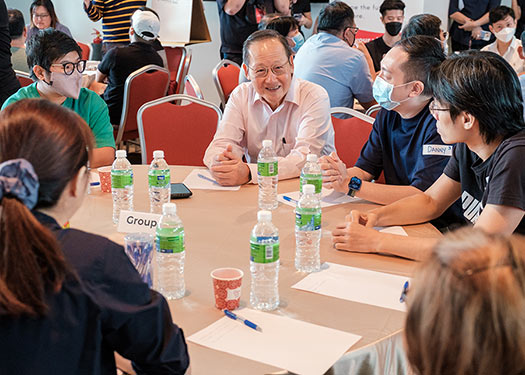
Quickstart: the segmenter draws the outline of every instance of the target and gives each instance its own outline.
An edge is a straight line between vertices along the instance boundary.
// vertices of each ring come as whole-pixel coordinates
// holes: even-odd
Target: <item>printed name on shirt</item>
[[[465,218],[474,224],[477,220],[483,209],[482,203],[466,191],[464,191],[461,198],[462,202],[463,214]]]
[[[444,145],[430,144],[426,144],[424,145],[423,146],[423,150],[422,154],[425,155],[433,155],[448,156],[452,156],[452,150],[453,146],[451,145]]]

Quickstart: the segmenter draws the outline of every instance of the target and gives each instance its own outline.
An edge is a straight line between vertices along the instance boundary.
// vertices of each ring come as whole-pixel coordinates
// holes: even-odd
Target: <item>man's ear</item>
[[[495,34],[494,30],[492,26],[493,25],[489,25],[489,29],[492,34]]]
[[[32,69],[34,73],[38,80],[43,81],[45,81],[45,77],[44,72],[45,74],[45,69],[38,65],[34,65]]]
[[[425,87],[423,82],[419,81],[415,81],[412,89],[409,95],[412,97],[415,97],[422,94],[423,92]]]
[[[462,125],[465,130],[472,130],[472,129],[477,121],[477,119],[471,114],[466,112],[462,112],[460,115],[462,120]]]

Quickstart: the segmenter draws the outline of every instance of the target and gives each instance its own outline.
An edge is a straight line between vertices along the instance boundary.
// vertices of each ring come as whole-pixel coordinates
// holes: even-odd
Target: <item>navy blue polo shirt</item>
[[[397,112],[381,109],[378,113],[368,140],[364,146],[355,166],[369,173],[377,180],[383,171],[386,184],[393,185],[409,185],[424,191],[436,181],[442,173],[452,154],[452,146],[444,144],[437,132],[435,118],[431,115],[427,105],[414,118],[404,119]],[[447,224],[451,222],[463,222],[459,204],[454,204],[452,216],[447,216]]]

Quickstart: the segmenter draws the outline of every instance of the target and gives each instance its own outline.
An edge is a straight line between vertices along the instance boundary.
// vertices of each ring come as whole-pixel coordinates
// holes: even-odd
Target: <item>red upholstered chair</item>
[[[154,65],[148,65],[137,70],[129,75],[125,82],[124,91],[123,108],[120,123],[116,131],[115,138],[117,146],[124,141],[138,138],[137,117],[137,112],[141,106],[145,103],[165,96],[168,88],[170,75],[167,69]]]
[[[232,91],[237,87],[239,79],[240,66],[234,62],[226,59],[224,59],[213,69],[212,73],[215,84],[221,101],[221,105],[224,110],[227,101]]]
[[[193,77],[192,75],[188,74],[185,79],[185,91],[187,95],[195,97],[199,99],[204,99],[203,96],[202,92],[199,86],[196,81]]]
[[[191,50],[189,51],[182,47],[164,47],[168,64],[168,68],[170,72],[170,84],[168,92],[168,95],[175,94],[181,94],[184,90],[184,80],[188,72],[191,61]]]
[[[335,134],[335,145],[339,158],[345,163],[347,167],[353,167],[358,158],[362,148],[368,139],[371,131],[374,119],[356,110],[344,107],[335,107],[331,109],[331,114],[342,113],[354,116],[346,119],[341,119],[331,116]]]
[[[213,104],[187,95],[171,95],[145,104],[140,108],[137,116],[138,120],[140,144],[142,152],[142,164],[150,164],[154,150],[163,150],[168,164],[173,165],[182,165],[203,166],[203,159],[205,151],[214,136],[222,114],[219,108]]]
[[[77,43],[80,47],[82,50],[82,54],[81,58],[84,60],[89,60],[90,58],[91,47],[87,44],[81,43],[82,42],[77,42]]]
[[[18,79],[21,86],[21,87],[25,87],[33,83],[34,81],[30,78],[30,74],[28,73],[16,70],[15,69],[15,73],[17,78]]]

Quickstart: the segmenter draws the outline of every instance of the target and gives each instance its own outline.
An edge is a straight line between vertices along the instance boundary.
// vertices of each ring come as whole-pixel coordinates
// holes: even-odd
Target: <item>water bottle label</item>
[[[129,175],[118,175],[112,174],[111,177],[111,184],[112,188],[117,188],[117,189],[121,188],[125,188],[129,186],[133,185],[133,174]]]
[[[295,223],[297,229],[305,231],[309,231],[318,230],[321,228],[321,212],[310,214],[296,212],[296,219]]]
[[[310,184],[315,186],[315,192],[316,194],[321,193],[322,185],[322,177],[318,176],[314,176],[304,175],[306,176],[301,176],[300,181],[300,188],[301,194],[303,190],[303,186],[307,184]]]
[[[170,181],[170,176],[169,172],[165,175],[164,172],[161,174],[151,174],[148,176],[149,184],[150,187],[166,187],[169,185]]]
[[[179,253],[185,251],[184,242],[184,236],[156,236],[156,247],[158,252],[165,253]]]
[[[272,162],[268,163],[258,162],[258,175],[264,177],[270,177],[277,176],[278,174],[278,162]]]
[[[272,263],[279,260],[279,243],[264,244],[258,243],[263,240],[272,239],[278,242],[278,237],[258,237],[256,238],[252,237],[250,242],[251,256],[250,258],[252,262],[259,263]]]

